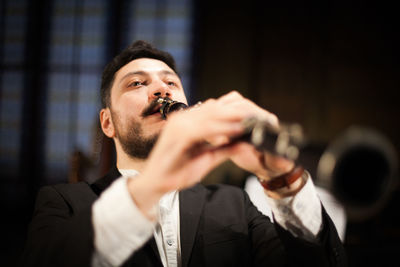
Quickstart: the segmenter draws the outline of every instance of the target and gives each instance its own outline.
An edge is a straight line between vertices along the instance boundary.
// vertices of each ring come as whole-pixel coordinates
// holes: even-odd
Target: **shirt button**
[[[290,209],[288,207],[284,206],[283,207],[282,205],[281,210],[283,213],[283,214],[288,215],[290,213]]]
[[[168,241],[167,239],[167,243],[170,247],[171,245],[172,247],[173,241],[169,239]]]

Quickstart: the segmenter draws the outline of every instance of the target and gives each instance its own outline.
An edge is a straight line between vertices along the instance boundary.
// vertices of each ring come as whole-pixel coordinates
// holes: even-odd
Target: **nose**
[[[155,82],[154,82],[153,86],[149,93],[151,98],[158,97],[170,97],[171,95],[171,91],[168,85],[164,82],[160,80]]]

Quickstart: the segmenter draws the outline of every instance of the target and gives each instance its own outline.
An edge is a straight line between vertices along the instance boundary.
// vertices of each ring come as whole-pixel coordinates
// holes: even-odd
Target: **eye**
[[[129,82],[128,87],[138,87],[146,84],[140,81],[134,81],[130,83]]]
[[[172,81],[168,81],[170,82],[167,82],[168,86],[177,86],[175,82]]]

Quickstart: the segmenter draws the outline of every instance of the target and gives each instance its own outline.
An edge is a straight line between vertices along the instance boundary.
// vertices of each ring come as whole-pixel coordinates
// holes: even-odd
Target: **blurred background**
[[[303,162],[317,184],[319,160],[329,146],[350,126],[365,126],[379,133],[387,140],[396,156],[400,151],[399,100],[400,79],[399,24],[396,5],[382,1],[368,4],[363,1],[327,1],[311,3],[300,1],[285,1],[279,4],[266,1],[156,0],[85,0],[55,1],[1,0],[0,5],[0,168],[1,242],[2,266],[12,266],[22,248],[38,188],[43,185],[84,180],[91,181],[104,174],[113,163],[114,153],[111,142],[99,132],[98,117],[100,106],[99,88],[102,70],[109,60],[134,40],[144,39],[169,52],[175,57],[189,101],[193,103],[236,90],[277,115],[283,121],[300,123],[304,128],[308,141],[307,149],[301,154]],[[371,215],[361,218],[352,217],[347,221],[345,243],[351,266],[394,266],[400,252],[400,195],[398,183],[397,157],[393,157],[393,178],[390,182],[390,193],[384,193],[384,201]],[[223,182],[243,187],[248,174],[227,162],[208,175],[203,183]],[[353,186],[361,192],[367,187],[363,175],[375,166],[373,162],[357,166],[364,170]],[[376,180],[386,179],[378,171]]]

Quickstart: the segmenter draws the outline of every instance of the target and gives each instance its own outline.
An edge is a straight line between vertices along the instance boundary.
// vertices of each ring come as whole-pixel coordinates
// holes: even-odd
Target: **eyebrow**
[[[144,71],[132,71],[134,72],[129,72],[126,74],[121,78],[119,83],[120,83],[128,77],[130,76],[137,75],[149,75],[149,73]],[[178,76],[175,72],[167,70],[163,70],[158,72],[157,73],[157,74],[170,75],[172,75],[178,77]]]

